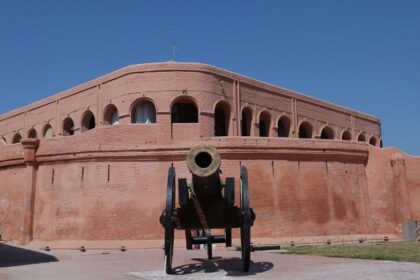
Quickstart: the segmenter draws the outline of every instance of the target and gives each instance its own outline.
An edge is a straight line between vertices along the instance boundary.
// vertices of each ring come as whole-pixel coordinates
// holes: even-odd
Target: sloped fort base
[[[189,177],[185,161],[188,150],[197,140],[176,145],[107,145],[110,139],[117,138],[124,126],[117,129],[100,128],[90,133],[73,137],[42,141],[37,150],[32,164],[25,163],[23,146],[14,145],[7,148],[0,166],[1,194],[0,206],[2,236],[6,239],[22,243],[30,241],[91,240],[150,240],[161,239],[163,232],[158,220],[165,198],[165,172],[172,162],[180,177]],[[396,149],[378,149],[362,143],[334,142],[323,140],[264,139],[259,138],[213,138],[203,140],[219,149],[222,159],[223,176],[234,176],[238,180],[240,164],[247,166],[249,171],[251,202],[258,218],[253,229],[253,238],[272,243],[277,239],[305,237],[327,236],[358,235],[401,236],[402,222],[410,220],[420,220],[420,210],[417,206],[420,196],[420,159],[404,156]],[[142,128],[132,128],[124,135],[131,138],[140,132]],[[95,144],[78,145],[75,143],[92,143],[95,138]]]

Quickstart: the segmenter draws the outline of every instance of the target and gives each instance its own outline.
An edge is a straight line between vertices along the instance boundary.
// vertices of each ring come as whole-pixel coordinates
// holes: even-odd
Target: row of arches
[[[312,125],[309,121],[302,121],[298,127],[298,138],[309,139],[314,138],[327,139],[339,139],[349,141],[353,139],[350,130],[344,130],[340,137],[336,137],[334,129],[332,127],[328,126],[323,127],[319,135],[320,136],[315,135],[314,129]],[[250,107],[247,106],[242,109],[241,120],[241,136],[250,136],[251,134],[253,112]],[[271,126],[271,114],[267,111],[262,111],[258,117],[258,135],[261,137],[269,137],[269,130]],[[290,137],[291,120],[286,116],[281,116],[277,122],[277,137]],[[377,147],[378,141],[375,136],[371,136],[368,141],[366,134],[360,133],[355,140],[362,142],[366,142]],[[381,148],[382,144],[380,144]]]
[[[182,96],[174,101],[171,107],[171,123],[198,123],[198,108],[195,101],[191,98],[187,96]],[[156,123],[156,108],[152,99],[143,98],[134,102],[130,109],[131,119],[131,123],[140,124],[151,124]],[[231,109],[229,103],[225,101],[219,101],[214,108],[214,136],[228,136],[229,132],[231,115]],[[298,138],[305,138],[337,139],[348,140],[352,140],[351,132],[347,130],[343,132],[340,138],[336,137],[334,130],[330,126],[325,126],[321,131],[320,136],[315,136],[313,127],[309,121],[302,121],[298,127]],[[241,136],[250,136],[252,132],[253,116],[253,111],[248,105],[242,109],[240,122]],[[267,111],[262,111],[258,117],[258,134],[261,138],[270,136],[271,121],[271,114]],[[119,114],[118,109],[114,104],[110,104],[104,108],[103,119],[103,125],[114,125],[119,124]],[[291,133],[291,120],[286,116],[282,116],[277,120],[276,127],[278,137],[289,137]],[[82,133],[95,128],[96,126],[96,118],[92,111],[88,110],[82,115],[80,123],[80,129]],[[62,136],[69,136],[74,135],[75,131],[75,123],[71,117],[66,117],[62,123]],[[55,137],[51,124],[46,124],[42,131],[42,138],[48,138]],[[38,132],[32,127],[28,132],[27,138],[38,138]],[[12,143],[19,143],[23,137],[17,132],[12,138]],[[357,136],[357,141],[367,142],[367,136],[362,133]],[[377,140],[373,135],[368,142],[372,145],[377,146]]]
[[[182,98],[173,104],[171,111],[171,117],[172,123],[198,123],[198,108],[193,100],[186,98]],[[151,124],[156,123],[156,108],[153,102],[148,99],[143,99],[136,102],[131,106],[131,123],[142,124]],[[117,107],[113,104],[110,104],[104,109],[103,120],[104,125],[114,125],[119,124],[119,115]],[[96,126],[96,118],[92,111],[88,110],[82,115],[80,129],[82,133],[95,128]],[[62,123],[62,136],[70,136],[75,134],[75,123],[71,117],[66,117]],[[42,134],[42,138],[50,138],[54,136],[52,125],[48,124],[44,128]],[[31,128],[26,135],[29,138],[40,138],[35,128]],[[19,143],[23,137],[20,133],[16,133],[12,138],[12,143]]]
[[[53,129],[51,125],[50,124],[46,124],[43,129],[42,132],[42,137],[45,138],[51,138],[54,136],[53,133]],[[11,141],[12,144],[20,143],[23,137],[22,136],[20,133],[15,133],[12,138]],[[28,131],[27,136],[27,138],[31,138],[34,139],[39,138],[37,131],[33,128],[32,128]],[[4,142],[6,141],[4,140],[3,140]]]

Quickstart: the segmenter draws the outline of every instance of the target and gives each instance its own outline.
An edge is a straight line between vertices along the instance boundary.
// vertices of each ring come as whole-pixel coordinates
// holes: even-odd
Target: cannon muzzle
[[[220,155],[216,148],[209,145],[201,144],[191,148],[187,156],[187,164],[188,168],[192,174],[192,189],[196,198],[208,198],[217,196],[221,196],[221,191],[222,187],[219,176],[221,160]]]

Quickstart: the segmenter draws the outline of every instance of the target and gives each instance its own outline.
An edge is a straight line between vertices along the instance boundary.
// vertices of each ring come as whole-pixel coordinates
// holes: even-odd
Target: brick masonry
[[[163,232],[157,220],[164,206],[166,173],[171,162],[176,166],[177,176],[189,176],[185,163],[186,153],[192,145],[204,142],[214,145],[221,151],[223,176],[235,176],[238,183],[239,163],[248,166],[251,186],[251,203],[258,217],[252,231],[255,242],[270,243],[293,239],[310,242],[324,238],[335,239],[390,236],[400,239],[403,223],[410,220],[420,220],[420,191],[419,158],[407,156],[395,148],[381,149],[381,130],[378,118],[267,84],[204,64],[164,63],[129,66],[49,98],[0,116],[0,165],[0,232],[5,239],[24,244],[30,243],[75,242],[82,240],[99,244],[119,240],[160,240]],[[198,109],[198,123],[171,123],[171,110],[177,101],[195,102]],[[156,110],[156,124],[131,124],[132,110],[135,105],[145,100],[153,102]],[[214,111],[221,103],[227,111],[228,135],[224,137],[214,137]],[[241,136],[241,118],[244,107],[251,111],[250,136]],[[111,104],[118,109],[119,125],[108,125],[103,116]],[[288,137],[277,137],[278,120],[285,115],[291,123]],[[96,123],[95,129],[82,132],[82,123],[87,111],[93,112]],[[308,123],[313,132],[310,139],[298,139],[299,126],[304,122]],[[70,117],[74,123],[74,136],[63,136],[63,121]],[[268,137],[259,137],[260,117],[268,118]],[[327,126],[333,133],[333,139],[320,139],[322,130]],[[53,138],[43,138],[46,125],[52,126]],[[30,129],[35,129],[39,139],[28,139]],[[23,137],[22,143],[11,144],[17,133]],[[351,141],[341,140],[344,130],[350,133]],[[363,142],[358,141],[360,133],[365,136]]]

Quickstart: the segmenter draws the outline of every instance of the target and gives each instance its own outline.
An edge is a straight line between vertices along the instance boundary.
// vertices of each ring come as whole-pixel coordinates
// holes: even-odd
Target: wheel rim
[[[173,256],[174,236],[174,228],[172,220],[173,211],[175,203],[175,172],[173,167],[170,167],[168,171],[167,192],[166,200],[165,217],[165,242],[164,246],[165,256],[165,270],[168,274],[172,273],[172,260]]]
[[[241,177],[240,200],[240,205],[243,219],[241,229],[240,227],[241,241],[241,252],[243,267],[243,271],[246,272],[249,270],[250,256],[250,237],[251,215],[251,211],[249,207],[249,197],[248,176],[246,167],[241,166]]]

